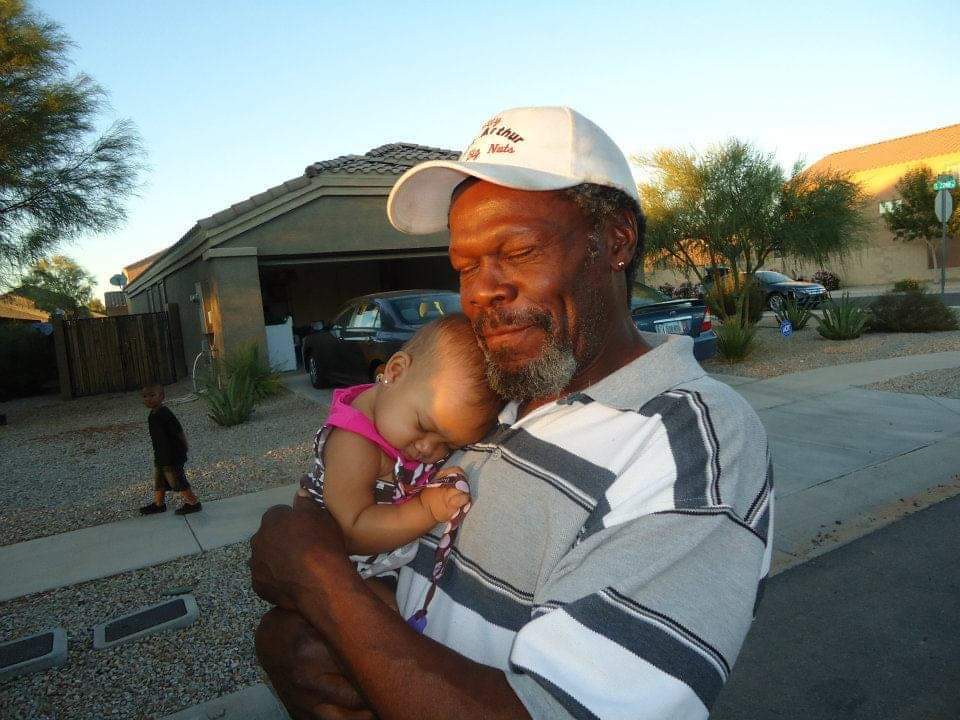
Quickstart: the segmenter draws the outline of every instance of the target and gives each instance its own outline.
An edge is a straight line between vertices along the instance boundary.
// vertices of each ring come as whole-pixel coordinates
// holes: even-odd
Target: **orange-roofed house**
[[[836,152],[826,156],[812,165],[810,171],[834,169],[845,171],[861,184],[869,200],[866,210],[869,222],[868,245],[845,261],[844,265],[830,268],[839,274],[845,286],[886,284],[905,277],[934,281],[939,279],[939,265],[922,241],[898,242],[887,228],[882,217],[896,197],[894,185],[905,173],[922,165],[928,165],[935,174],[951,173],[960,178],[960,123],[950,126]],[[960,279],[960,239],[948,239],[947,278]],[[775,260],[769,264],[793,275],[801,274],[807,277],[819,268],[798,265],[789,260]]]

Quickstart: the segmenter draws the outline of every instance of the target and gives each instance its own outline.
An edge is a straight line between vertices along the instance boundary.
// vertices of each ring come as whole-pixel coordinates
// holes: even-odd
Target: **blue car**
[[[639,330],[664,334],[683,334],[691,336],[694,341],[694,354],[698,361],[706,360],[716,355],[717,337],[712,327],[712,317],[704,301],[696,298],[673,299],[661,292],[641,283],[634,283],[631,299],[631,315],[634,323]]]

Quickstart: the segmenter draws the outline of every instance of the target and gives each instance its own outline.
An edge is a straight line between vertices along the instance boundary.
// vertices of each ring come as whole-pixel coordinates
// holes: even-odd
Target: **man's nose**
[[[478,307],[491,307],[510,302],[517,296],[516,288],[506,277],[497,264],[491,263],[481,266],[470,280],[468,287],[468,303]]]

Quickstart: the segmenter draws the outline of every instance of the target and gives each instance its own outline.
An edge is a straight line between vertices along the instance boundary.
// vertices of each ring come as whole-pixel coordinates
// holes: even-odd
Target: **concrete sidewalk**
[[[949,352],[823,368],[764,380],[718,375],[741,393],[758,412],[768,432],[774,463],[777,504],[775,524],[776,569],[782,569],[874,529],[877,523],[893,520],[901,499],[908,509],[926,505],[953,491],[952,480],[960,471],[960,400],[862,390],[853,386],[922,370],[960,366],[960,352]],[[258,526],[261,514],[272,505],[291,502],[296,484],[205,503],[203,512],[181,518],[170,512],[158,516],[138,517],[0,548],[0,601],[142,568],[248,539]],[[321,404],[329,402],[330,390],[313,390],[303,374],[289,374],[284,380],[293,391]]]

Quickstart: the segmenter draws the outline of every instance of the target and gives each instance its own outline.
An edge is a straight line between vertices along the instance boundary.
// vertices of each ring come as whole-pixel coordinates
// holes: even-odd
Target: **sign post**
[[[950,190],[956,186],[955,178],[951,176],[940,176],[934,186],[937,191],[934,210],[942,225],[940,268],[940,280],[941,296],[945,296],[945,269],[947,257],[947,224],[953,212],[953,204]]]

